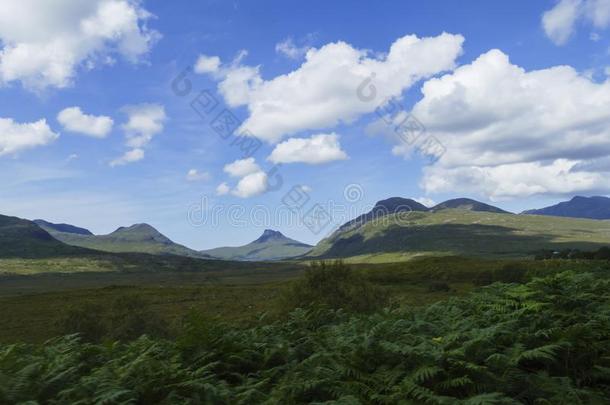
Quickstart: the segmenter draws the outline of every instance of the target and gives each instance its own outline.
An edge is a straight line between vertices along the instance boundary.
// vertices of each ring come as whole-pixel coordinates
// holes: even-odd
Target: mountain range
[[[57,240],[69,245],[108,252],[119,253],[128,252],[158,254],[168,254],[198,258],[209,258],[209,256],[201,253],[174,242],[148,224],[137,224],[127,227],[121,227],[108,235],[95,235],[86,229],[64,224],[55,224],[36,219],[35,223]]]
[[[88,250],[72,246],[67,245],[57,240],[46,231],[33,222],[19,218],[0,215],[0,257],[9,258],[13,257],[26,258],[52,257],[61,256],[71,256],[88,253]]]
[[[552,216],[577,218],[600,219],[610,219],[610,198],[602,196],[587,197],[576,196],[569,201],[562,202],[558,204],[540,209],[524,211],[523,214]]]
[[[30,221],[12,217],[0,216],[0,257],[45,257],[78,255],[97,251],[117,253],[141,253],[182,256],[193,258],[250,261],[262,261],[279,260],[299,257],[314,258],[393,255],[450,254],[485,256],[523,256],[540,249],[560,249],[565,247],[591,249],[610,244],[610,222],[569,217],[603,219],[610,218],[610,199],[605,197],[575,197],[569,201],[538,210],[525,211],[522,215],[513,214],[494,206],[470,199],[462,198],[450,200],[429,208],[412,199],[394,197],[376,202],[373,209],[342,225],[333,234],[319,242],[315,247],[284,236],[281,232],[266,229],[259,238],[243,246],[226,247],[197,251],[176,243],[148,224],[137,224],[127,227],[121,227],[108,235],[95,235],[87,229],[67,224],[56,224],[43,220]]]
[[[565,248],[594,249],[610,244],[610,222],[568,218],[551,218],[543,216],[513,214],[493,206],[468,199],[450,200],[429,209],[409,199],[392,198],[378,202],[371,211],[342,226],[330,236],[320,241],[307,257],[313,259],[367,256],[367,260],[393,260],[420,254],[442,254],[495,257],[507,256],[522,257],[543,249],[560,249]]]
[[[314,247],[284,236],[281,232],[268,229],[266,229],[260,237],[252,242],[243,246],[233,247],[222,247],[199,252],[217,258],[227,260],[262,261],[286,259],[303,255]]]

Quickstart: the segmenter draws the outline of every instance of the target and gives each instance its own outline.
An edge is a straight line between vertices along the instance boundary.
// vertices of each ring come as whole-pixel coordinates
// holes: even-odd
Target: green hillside
[[[312,249],[312,246],[300,242],[286,237],[280,232],[267,229],[263,233],[258,239],[244,246],[232,247],[224,247],[207,250],[200,252],[216,258],[231,260],[258,261],[278,260],[290,258],[303,255]]]
[[[466,198],[459,198],[455,199],[449,200],[432,207],[430,211],[437,211],[445,209],[461,209],[473,211],[503,213],[505,214],[510,213],[497,207],[484,203],[474,200]]]
[[[408,215],[389,215],[382,220],[371,221],[353,229],[339,230],[319,243],[308,256],[312,258],[341,257],[351,257],[358,256],[363,260],[370,260],[373,256],[382,261],[385,256],[389,262],[412,257],[419,254],[453,254],[489,257],[524,257],[542,249],[560,249],[564,248],[595,249],[601,246],[610,245],[610,221],[605,221],[482,212],[458,209],[445,209],[435,212],[413,212]]]
[[[43,224],[42,227],[55,238],[60,241],[70,245],[88,248],[103,251],[116,253],[127,252],[157,254],[168,254],[201,258],[205,258],[209,257],[186,247],[175,243],[148,224],[138,224],[127,227],[122,227],[107,235],[87,235],[68,232],[62,232],[52,227],[47,226]]]
[[[90,253],[86,250],[67,245],[55,239],[47,232],[31,221],[18,218],[0,215],[0,258],[38,258],[68,256]]]

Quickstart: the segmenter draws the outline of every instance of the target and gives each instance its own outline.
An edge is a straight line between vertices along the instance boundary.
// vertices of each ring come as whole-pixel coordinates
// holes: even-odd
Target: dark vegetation
[[[264,316],[248,324],[237,324],[193,311],[181,319],[174,339],[166,339],[151,323],[154,314],[141,297],[112,303],[103,343],[87,343],[87,333],[98,334],[97,324],[87,317],[101,308],[78,313],[76,309],[67,310],[66,325],[83,333],[50,340],[46,345],[22,344],[0,346],[0,404],[34,400],[40,403],[214,403],[238,404],[271,403],[484,404],[602,404],[610,398],[610,281],[607,261],[556,261],[523,263],[489,262],[491,278],[505,278],[507,282],[488,285],[473,292],[425,306],[398,306],[395,302],[381,310],[379,291],[394,294],[387,280],[415,279],[418,275],[403,268],[384,268],[376,280],[363,268],[351,269],[340,262],[314,265],[301,280],[283,287],[296,295],[286,312],[270,318]],[[437,261],[419,263],[443,278],[438,280],[453,289],[466,274],[451,275],[449,262]],[[453,268],[467,267],[468,258]],[[423,294],[432,294],[422,283]],[[570,264],[575,271],[563,271]],[[369,298],[359,301],[359,293]],[[134,339],[140,332],[149,334]]]
[[[536,254],[535,259],[537,260],[560,259],[583,260],[610,260],[610,247],[602,247],[594,251],[582,251],[578,249],[563,249],[558,251],[550,250],[544,250]]]
[[[355,271],[340,260],[332,262],[313,262],[310,268],[306,270],[303,278],[293,283],[284,295],[284,308],[310,308],[320,306],[332,309],[341,309],[349,311],[366,313],[381,309],[389,303],[386,291],[367,280],[364,275]]]
[[[580,218],[599,219],[610,219],[610,198],[602,196],[585,197],[581,196],[575,196],[569,201],[562,202],[556,205],[540,209],[529,210],[524,212],[525,214],[540,215]]]

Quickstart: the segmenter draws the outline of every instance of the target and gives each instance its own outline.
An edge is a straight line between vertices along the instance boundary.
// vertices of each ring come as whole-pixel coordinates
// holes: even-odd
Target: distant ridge
[[[82,235],[93,235],[93,233],[86,229],[67,224],[62,224],[64,223],[59,224],[51,223],[41,219],[37,219],[33,221],[33,222],[42,227],[52,229],[59,232],[70,233]]]
[[[400,213],[403,212],[412,212],[414,211],[425,212],[429,210],[429,208],[418,202],[412,199],[397,197],[392,197],[387,199],[378,201],[375,205],[372,210],[365,214],[363,214],[341,226],[337,231],[347,231],[345,230],[356,228],[374,219],[377,219],[387,215]]]
[[[203,254],[179,244],[175,243],[150,225],[142,223],[132,225],[128,227],[120,227],[112,233],[105,235],[97,235],[62,231],[58,230],[56,226],[49,226],[41,222],[40,226],[48,232],[56,239],[69,245],[76,246],[108,252],[119,253],[145,253],[161,255],[168,254],[199,258],[209,258],[209,256]],[[64,224],[61,228],[70,230],[77,229],[84,229]]]
[[[259,238],[243,246],[233,247],[222,247],[201,251],[200,253],[221,259],[230,260],[257,261],[255,260],[265,261],[286,259],[303,255],[314,247],[287,237],[280,232],[269,229],[265,229]]]
[[[458,255],[492,257],[528,257],[535,251],[568,248],[587,250],[593,250],[610,244],[607,224],[587,219],[565,218],[547,218],[513,214],[496,207],[470,199],[460,198],[446,201],[430,209],[410,199],[392,198],[378,202],[373,210],[346,223],[328,237],[320,241],[305,257],[311,259],[342,258],[357,258],[357,260],[394,261],[421,255]],[[384,220],[372,220],[378,215],[384,216]],[[413,211],[406,215],[400,215],[400,212]]]
[[[444,209],[462,209],[472,211],[502,213],[508,214],[509,212],[494,206],[471,199],[467,198],[459,198],[455,199],[448,200],[433,207],[430,211],[436,211]]]
[[[599,220],[610,219],[610,198],[602,196],[585,197],[581,196],[575,196],[570,200],[551,206],[540,209],[536,209],[525,211],[522,214],[553,216],[578,218],[597,219]]]
[[[91,253],[87,250],[67,245],[57,240],[46,231],[32,221],[14,217],[0,215],[0,257],[5,258],[9,257],[28,258],[38,258],[68,256],[87,253]]]

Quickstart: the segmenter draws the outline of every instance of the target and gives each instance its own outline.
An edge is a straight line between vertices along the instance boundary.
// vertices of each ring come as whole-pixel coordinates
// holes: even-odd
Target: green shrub
[[[57,325],[62,334],[79,334],[84,341],[91,342],[100,342],[106,333],[106,326],[103,317],[104,308],[100,305],[90,303],[86,303],[78,307],[74,306],[68,308],[58,321]]]
[[[158,316],[155,312],[151,310],[149,303],[141,297],[137,295],[128,295],[117,298],[111,306],[108,327],[108,338],[115,340],[120,340],[127,341],[135,339],[143,335],[147,335],[157,337],[167,337],[169,333],[169,328],[167,322]]]
[[[73,336],[56,339],[41,345],[0,345],[0,403],[99,404],[133,403],[138,404],[299,404],[306,403],[361,404],[597,404],[607,404],[610,397],[610,285],[607,272],[592,273],[568,271],[537,279],[522,285],[498,283],[462,297],[449,299],[426,307],[379,311],[369,314],[348,314],[344,311],[315,308],[294,310],[284,319],[271,323],[261,322],[250,327],[236,328],[203,318],[187,320],[189,339],[177,343],[168,340],[142,337],[132,342],[96,345],[86,344]]]
[[[493,282],[516,283],[522,283],[526,281],[527,269],[524,265],[517,262],[510,262],[503,265],[497,269],[493,273]]]
[[[286,308],[304,308],[314,306],[322,306],[334,309],[342,309],[355,312],[370,312],[382,308],[388,304],[387,295],[382,288],[374,285],[360,274],[341,261],[327,262],[313,262],[308,270],[307,269],[303,278],[295,282],[285,295],[284,303]]]
[[[441,281],[433,281],[435,282],[431,282],[428,286],[428,291],[431,292],[449,292],[451,289],[449,284],[445,282]]]

